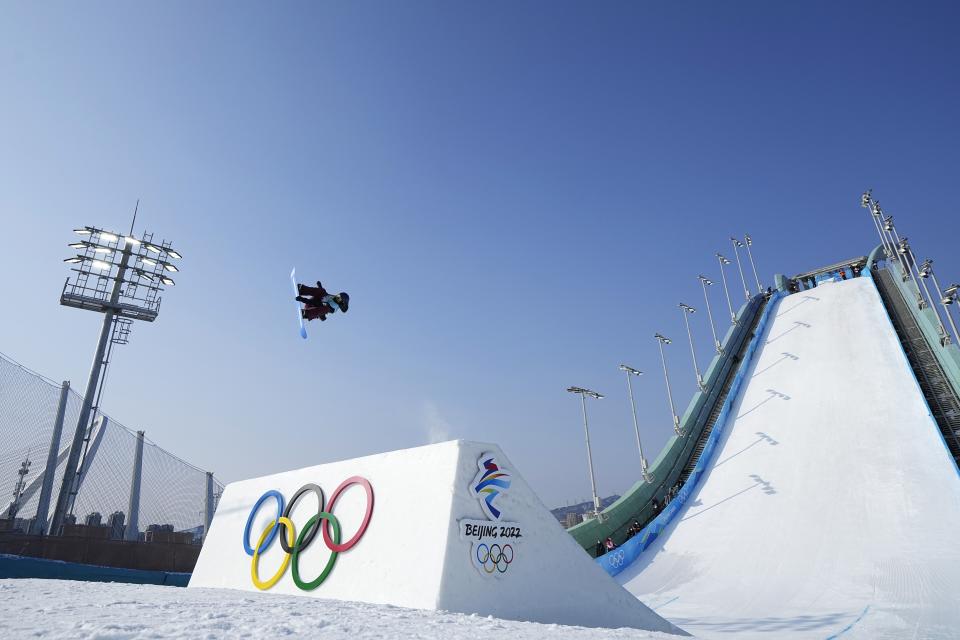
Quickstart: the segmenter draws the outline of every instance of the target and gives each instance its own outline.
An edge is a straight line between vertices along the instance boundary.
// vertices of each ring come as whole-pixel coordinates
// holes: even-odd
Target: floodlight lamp
[[[109,269],[112,265],[109,263],[99,260],[93,260],[91,265],[95,268],[102,269]]]
[[[163,284],[170,286],[174,286],[175,282],[170,278],[166,276],[162,276],[161,275],[160,280]]]
[[[736,238],[732,237],[730,239],[735,247],[741,247],[743,246],[740,240]]]
[[[146,248],[150,251],[155,253],[159,255],[162,251],[161,248],[158,247],[152,244],[145,244]]]
[[[660,342],[663,344],[667,344],[667,345],[671,344],[671,340],[668,338],[658,333],[656,333],[654,337]]]
[[[745,234],[745,239],[746,243],[748,246],[752,246],[752,239],[750,235],[749,234]]]
[[[624,364],[620,364],[619,369],[628,373],[638,376],[642,375],[642,372]]]
[[[118,236],[108,232],[101,231],[99,235],[101,240],[108,242],[115,242],[119,239]]]
[[[89,243],[83,242],[74,242],[76,243],[71,243],[67,245],[68,247],[76,249],[83,249],[87,247]]]
[[[74,229],[74,233],[78,234],[79,235],[88,235],[92,234],[92,230],[88,228],[84,227],[85,228],[80,228]]]
[[[868,208],[870,203],[872,199],[872,189],[868,189],[862,194],[861,199],[861,207]]]
[[[75,257],[68,258],[63,261],[66,263],[75,264],[83,262],[83,258],[79,256],[75,256]]]
[[[953,303],[954,301],[954,297],[948,295],[943,297],[942,296],[941,303],[944,305],[949,305]]]
[[[177,272],[180,270],[174,265],[169,263],[163,262],[162,265],[165,270],[173,272]]]
[[[157,265],[157,261],[145,257],[141,257],[141,261],[145,264],[146,264],[150,266],[155,266]]]
[[[698,275],[698,279],[704,284],[708,286],[712,285],[713,283],[710,279],[705,276],[701,275]]]
[[[695,308],[691,307],[691,306],[684,303],[681,303],[677,306],[686,312],[691,314],[695,312]]]
[[[107,247],[99,247],[99,246],[94,248],[94,252],[100,254],[108,254],[108,253],[112,254],[114,251],[114,249]]]
[[[126,236],[124,239],[126,244],[137,246],[141,244],[141,241],[132,236]]]
[[[178,252],[174,250],[170,249],[167,249],[167,255],[173,258],[178,260],[182,258],[182,255]]]
[[[960,288],[960,284],[953,284],[944,289],[944,294],[951,296],[956,296]]]

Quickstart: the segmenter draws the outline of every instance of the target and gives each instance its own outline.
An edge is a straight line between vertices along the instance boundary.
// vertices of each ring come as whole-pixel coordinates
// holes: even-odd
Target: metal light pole
[[[639,430],[633,393],[632,392],[632,384],[631,380],[632,376],[641,376],[642,372],[624,364],[620,364],[618,368],[626,373],[629,399],[631,404],[633,422],[635,429],[637,443],[640,456],[642,477],[646,483],[652,483],[654,479],[652,475],[648,473],[648,463],[643,452]]]
[[[696,309],[684,303],[680,303],[678,306],[682,311],[683,316],[687,332],[694,367],[698,386],[702,393],[706,391],[706,389],[698,365],[696,357],[695,350],[692,338],[692,334],[689,323],[688,315],[695,313]]]
[[[873,206],[872,189],[869,189],[861,195],[861,207],[866,208],[871,215],[871,218],[874,222],[875,228],[879,234],[884,251],[888,258],[892,259],[896,256],[896,252],[891,249],[888,245],[887,235],[881,227],[878,213],[875,212]]]
[[[932,277],[936,292],[940,293],[941,289],[937,281],[932,268],[933,260],[928,258],[923,264],[918,274],[924,279],[928,277]],[[944,346],[949,343],[950,337],[946,330],[935,302],[931,299],[933,309],[936,315],[941,335],[941,341]],[[949,319],[952,325],[952,318],[949,318],[949,313],[947,313]],[[955,326],[954,331],[956,332]]]
[[[723,267],[732,263],[720,253],[716,253],[716,257],[718,258],[720,264],[720,268],[723,286],[730,313],[731,321],[732,324],[736,324],[737,320],[736,315],[733,309]]]
[[[923,295],[923,289],[920,279],[914,275],[914,268],[916,265],[916,261],[908,242],[908,238],[904,237],[901,241],[898,236],[898,242],[897,246],[902,270],[904,274],[902,278],[905,282],[908,276],[912,279],[917,289],[917,300],[918,308],[922,309],[927,306],[927,302]]]
[[[888,223],[892,225],[892,215],[885,219],[879,201],[873,200],[870,207],[870,211],[875,218],[882,231],[886,234],[887,240],[890,245],[891,260],[900,260],[900,254],[895,250],[898,243],[895,239],[895,233],[892,228]]]
[[[925,276],[922,270],[923,267],[916,262],[916,258],[910,246],[906,237],[904,237],[901,243],[901,253],[905,255],[908,265],[912,265],[916,270],[917,277],[913,278],[918,285],[918,289],[922,289],[920,296],[920,308],[929,305],[935,309],[935,302],[930,293],[925,281]],[[913,276],[912,268],[909,273]]]
[[[604,397],[602,394],[583,388],[572,386],[566,389],[569,392],[579,394],[581,398],[583,416],[589,468],[594,508],[594,514],[599,520],[601,503],[597,491],[593,465],[585,401],[585,397],[589,396],[595,399],[601,399]]]
[[[711,280],[701,274],[697,276],[701,283],[703,291],[711,329],[715,344],[715,347],[718,354],[723,354],[722,345],[718,339],[713,318],[706,287],[713,284]]]
[[[949,320],[954,333],[954,338],[960,341],[960,334],[958,334],[957,328],[948,306],[958,301],[958,290],[960,290],[960,284],[952,284],[943,291],[943,297],[941,298],[941,302],[944,306],[945,312]]]
[[[758,294],[763,292],[763,288],[758,276],[751,250],[752,243],[752,239],[749,234],[745,234],[745,244],[748,255],[749,260],[755,277],[758,288]]]
[[[900,251],[904,244],[906,238],[901,241],[896,231],[893,221],[893,216],[889,216],[885,218],[881,218],[883,230],[889,234],[891,243],[897,249],[893,253],[893,259],[900,262],[902,279],[906,280],[908,273],[913,277],[912,262],[905,258],[901,258],[902,251]],[[881,213],[878,206],[877,211]]]
[[[125,344],[133,320],[154,321],[158,315],[163,285],[174,286],[174,282],[166,273],[180,270],[167,259],[180,259],[181,255],[167,242],[154,243],[152,234],[146,234],[140,239],[134,237],[132,223],[131,230],[126,236],[90,226],[74,229],[82,240],[69,244],[77,253],[63,262],[74,265],[75,276],[66,280],[60,298],[61,305],[104,313],[104,317],[79,416],[64,471],[61,488],[49,529],[50,535],[58,535],[78,489],[78,466],[88,428],[102,391],[102,373],[108,359],[108,344]]]
[[[680,425],[680,421],[674,406],[668,372],[663,349],[663,345],[667,345],[671,344],[671,340],[660,334],[656,333],[654,337],[658,342],[664,372],[669,403],[673,420],[674,429],[679,437],[684,435]]]
[[[747,286],[738,251],[738,248],[743,246],[742,242],[736,238],[732,237],[730,239],[733,245],[736,260],[742,281],[746,300],[749,301],[751,297],[749,290]]]

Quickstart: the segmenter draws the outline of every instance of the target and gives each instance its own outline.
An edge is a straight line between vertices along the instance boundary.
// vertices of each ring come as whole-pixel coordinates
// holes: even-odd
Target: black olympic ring
[[[309,483],[302,486],[289,501],[282,514],[284,518],[290,519],[292,511],[297,502],[303,495],[309,491],[313,491],[318,498],[318,520],[324,512],[325,497],[322,488],[315,484]],[[285,532],[286,524],[280,523],[280,530],[279,539],[283,551],[289,554],[294,550],[287,542],[285,538]],[[306,535],[302,542],[297,544],[302,548],[306,548],[313,540],[320,528],[321,527],[317,526],[308,530]]]

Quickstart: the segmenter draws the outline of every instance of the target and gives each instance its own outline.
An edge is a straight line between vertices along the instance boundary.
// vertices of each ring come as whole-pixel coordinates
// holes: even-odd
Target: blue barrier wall
[[[707,470],[718,442],[727,429],[732,408],[739,396],[748,369],[767,327],[772,313],[780,299],[787,295],[779,290],[774,293],[764,311],[737,371],[730,390],[723,404],[715,426],[708,438],[704,449],[693,471],[674,499],[638,534],[627,540],[615,550],[595,559],[598,564],[611,576],[617,575],[636,560],[659,536],[664,529],[671,524]]]
[[[139,584],[150,584],[186,587],[191,574],[159,571],[148,571],[99,566],[12,555],[0,555],[0,578],[30,578],[59,579],[104,582],[117,582]]]

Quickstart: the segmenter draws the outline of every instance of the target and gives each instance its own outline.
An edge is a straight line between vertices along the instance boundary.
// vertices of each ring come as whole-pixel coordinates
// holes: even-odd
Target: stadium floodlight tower
[[[627,377],[628,393],[632,411],[633,422],[635,429],[637,443],[641,461],[641,474],[645,482],[652,483],[654,478],[648,471],[648,463],[643,452],[639,430],[634,397],[632,391],[632,377],[642,375],[642,372],[624,364],[620,364],[619,369],[625,372]]]
[[[104,316],[74,436],[68,456],[60,492],[49,530],[50,535],[59,535],[67,513],[71,510],[77,491],[77,471],[84,442],[93,413],[98,409],[103,386],[103,369],[108,364],[113,344],[126,344],[134,320],[152,322],[158,317],[164,287],[175,286],[170,274],[180,271],[173,261],[182,257],[167,241],[155,242],[152,234],[146,233],[140,238],[133,237],[133,223],[130,233],[123,235],[96,227],[86,226],[73,230],[81,239],[67,246],[77,251],[75,255],[63,260],[72,266],[73,275],[67,278],[61,293],[60,303],[65,306],[98,312]]]
[[[591,483],[593,504],[594,505],[593,516],[598,520],[602,519],[601,514],[601,503],[597,491],[594,470],[592,460],[592,454],[589,433],[585,400],[586,395],[596,399],[601,399],[605,397],[601,394],[591,390],[574,386],[566,388],[568,392],[580,395],[581,399],[583,417],[588,458],[588,463]]]

